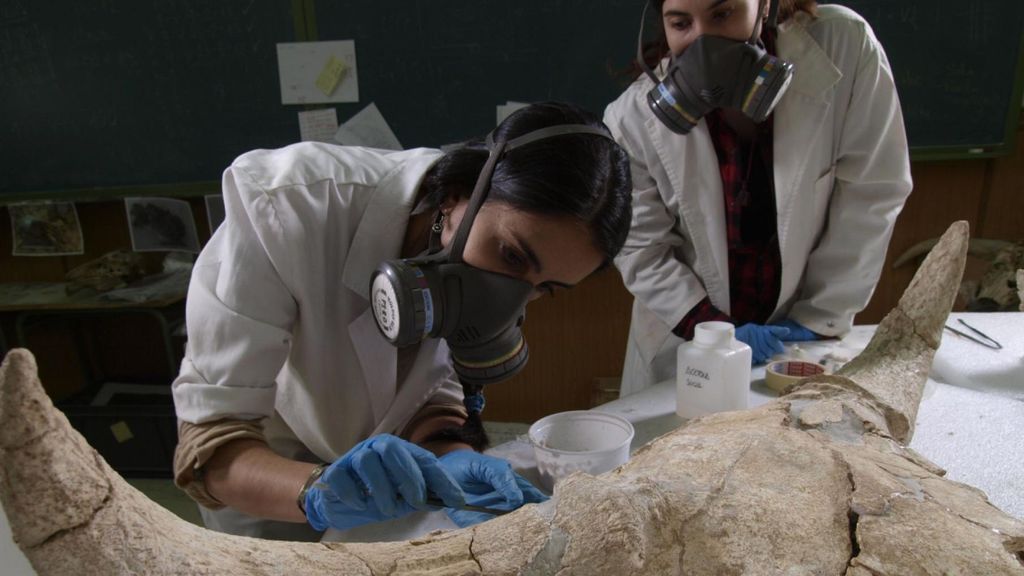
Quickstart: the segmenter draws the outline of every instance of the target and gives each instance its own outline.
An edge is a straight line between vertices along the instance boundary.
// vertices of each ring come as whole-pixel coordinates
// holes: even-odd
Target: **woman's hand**
[[[785,342],[789,342],[812,341],[820,339],[819,335],[803,326],[790,318],[773,325],[786,328],[790,331],[779,339]]]
[[[466,498],[458,483],[446,470],[432,453],[416,445],[391,435],[384,434],[372,437],[358,444],[328,467],[320,479],[308,491],[305,498],[305,511],[309,524],[319,531],[327,528],[344,529],[403,516],[419,509],[428,509],[426,502],[428,492],[440,498],[448,506],[459,507],[465,504]]]
[[[457,450],[446,454],[439,459],[440,463],[459,484],[466,495],[466,504],[504,510],[514,510],[527,503],[538,503],[549,499],[527,480],[514,472],[507,461],[489,456],[470,450]],[[447,508],[446,512],[451,520],[460,527],[467,527],[492,518],[490,514]]]
[[[735,335],[737,339],[747,344],[752,349],[752,364],[762,364],[775,355],[784,352],[784,347],[782,343],[789,333],[789,329],[781,326],[762,325],[750,323],[735,328]]]

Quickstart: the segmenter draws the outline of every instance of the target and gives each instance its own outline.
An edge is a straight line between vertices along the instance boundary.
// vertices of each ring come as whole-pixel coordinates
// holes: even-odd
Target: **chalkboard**
[[[1024,74],[1024,0],[843,0],[838,2],[855,10],[868,21],[885,49],[891,65],[902,105],[909,141],[915,158],[932,158],[986,156],[1009,153],[1012,149],[1021,107]]]
[[[598,114],[629,84],[631,77],[626,74],[636,50],[637,33],[643,4],[637,0],[410,0],[383,10],[378,0],[351,0],[344,2],[319,1],[315,6],[315,24],[320,39],[352,39],[356,41],[361,96],[367,102],[374,100],[404,146],[436,146],[484,134],[495,126],[495,106],[510,101],[534,102],[548,100],[571,101]],[[343,117],[362,104],[339,109]]]
[[[0,194],[162,184],[216,180],[235,156],[251,148],[280,146],[298,140],[295,109],[281,106],[275,44],[297,39],[291,2],[280,0],[2,0],[0,10]]]
[[[94,189],[115,197],[148,188],[174,193],[201,188],[212,192],[223,169],[239,154],[249,149],[280,146],[300,140],[296,113],[306,107],[281,104],[275,44],[303,40],[355,40],[361,102],[335,105],[341,122],[374,101],[405,147],[438,146],[487,132],[495,123],[495,106],[510,101],[568,100],[600,113],[629,81],[620,75],[633,57],[642,0],[405,0],[396,4],[374,0],[93,0],[5,0],[0,6],[0,202],[27,197],[72,197]],[[988,156],[1012,149],[1021,98],[1021,65],[1024,48],[1024,2],[1017,0],[844,0],[870,22],[892,62],[914,157]]]

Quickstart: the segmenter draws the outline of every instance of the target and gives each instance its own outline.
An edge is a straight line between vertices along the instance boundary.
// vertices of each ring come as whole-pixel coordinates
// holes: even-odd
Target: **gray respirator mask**
[[[793,65],[768,53],[756,38],[761,18],[747,41],[740,41],[719,37],[702,35],[679,55],[673,55],[664,78],[660,81],[646,64],[642,54],[643,22],[650,2],[646,3],[642,18],[637,58],[646,73],[656,85],[647,94],[648,104],[657,118],[673,132],[686,135],[709,111],[718,108],[730,108],[738,110],[755,122],[760,123],[768,117],[788,87],[793,75]],[[774,29],[779,0],[771,0],[770,12],[765,25]],[[759,5],[759,14],[763,14],[763,0]]]
[[[520,279],[470,266],[463,261],[463,253],[473,222],[487,195],[496,164],[505,153],[545,138],[571,134],[590,134],[612,139],[606,131],[585,125],[565,124],[539,129],[508,141],[501,140],[494,142],[491,135],[487,136],[488,158],[480,174],[452,242],[445,248],[441,247],[442,222],[440,216],[435,219],[427,252],[415,258],[383,261],[370,279],[370,295],[373,314],[382,335],[395,346],[405,347],[429,337],[445,339],[451,351],[455,370],[464,385],[486,385],[509,378],[521,370],[528,360],[528,349],[521,330],[525,315],[525,307],[534,290],[534,285]]]

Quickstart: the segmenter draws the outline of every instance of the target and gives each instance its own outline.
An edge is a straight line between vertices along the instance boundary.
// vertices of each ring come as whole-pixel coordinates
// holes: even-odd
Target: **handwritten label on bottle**
[[[705,384],[709,383],[710,377],[707,372],[691,366],[686,366],[684,383],[688,386],[700,389],[703,389]]]

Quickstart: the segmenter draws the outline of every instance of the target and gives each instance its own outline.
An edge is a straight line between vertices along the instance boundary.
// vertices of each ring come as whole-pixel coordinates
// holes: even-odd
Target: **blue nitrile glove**
[[[308,490],[304,502],[308,522],[314,529],[321,530],[328,528],[343,529],[403,516],[417,509],[428,509],[425,501],[428,490],[450,506],[462,506],[465,501],[465,495],[454,478],[449,474],[432,453],[416,445],[391,435],[381,434],[359,443],[327,468],[319,480]]]
[[[819,335],[803,326],[790,318],[783,321],[772,325],[790,329],[788,334],[779,338],[784,342],[791,342],[812,341],[820,339]]]
[[[747,344],[752,349],[752,364],[760,364],[765,362],[771,357],[784,351],[782,339],[789,334],[789,328],[778,326],[768,326],[750,323],[735,328],[735,335],[737,339]]]
[[[467,504],[503,510],[514,510],[527,503],[537,503],[545,501],[549,498],[536,488],[527,480],[513,471],[511,465],[505,460],[464,449],[451,452],[440,457],[439,462],[459,484],[465,493]],[[463,528],[493,518],[491,514],[446,508],[446,513],[454,523]]]

